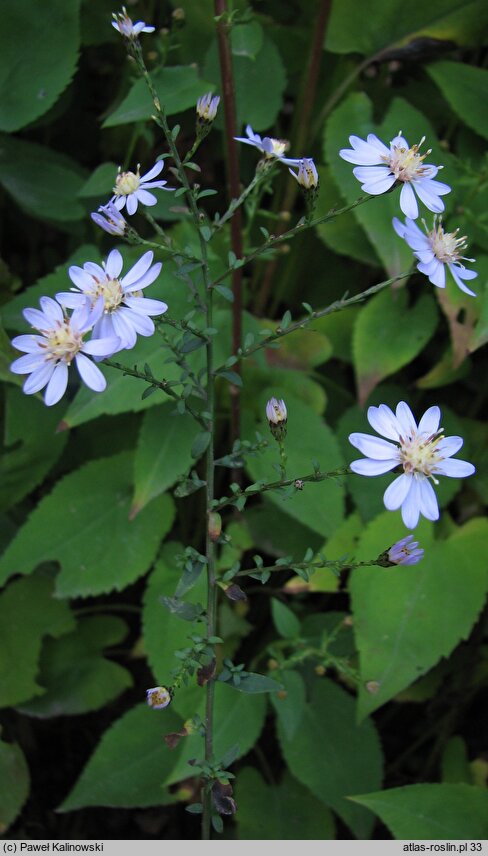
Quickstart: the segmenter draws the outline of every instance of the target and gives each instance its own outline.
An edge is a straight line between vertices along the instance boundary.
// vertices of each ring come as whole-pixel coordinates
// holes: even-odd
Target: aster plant
[[[394,682],[409,663],[411,683],[438,661],[403,651],[401,634],[390,641],[397,625],[404,630],[422,598],[427,598],[449,549],[458,557],[478,525],[463,536],[462,515],[440,482],[470,478],[476,465],[456,458],[465,438],[444,429],[435,386],[443,387],[444,355],[431,374],[400,390],[387,388],[382,403],[366,408],[373,434],[358,431],[362,415],[352,400],[357,391],[361,407],[374,386],[418,357],[417,338],[430,342],[416,308],[427,305],[437,324],[435,296],[451,279],[466,298],[479,299],[467,285],[479,272],[464,266],[467,238],[446,230],[440,217],[453,187],[438,180],[439,169],[406,126],[386,144],[371,130],[364,139],[354,134],[341,121],[329,127],[342,135],[326,168],[311,137],[306,145],[307,101],[287,140],[247,124],[239,137],[235,109],[229,31],[249,22],[231,17],[217,0],[215,20],[223,85],[221,95],[200,86],[191,122],[172,123],[170,97],[144,55],[141,33],[165,56],[175,49],[174,35],[130,18],[124,6],[111,21],[152,106],[142,157],[132,140],[119,162],[145,162],[147,172],[120,167],[87,220],[94,240],[56,275],[55,285],[38,306],[22,309],[22,332],[10,341],[17,354],[9,369],[25,393],[51,408],[64,407],[58,431],[75,428],[87,446],[96,441],[84,426],[96,413],[107,421],[101,449],[113,445],[118,454],[90,462],[79,481],[90,483],[91,497],[65,499],[65,474],[48,500],[61,494],[70,528],[61,523],[54,550],[43,525],[39,561],[60,563],[58,594],[79,598],[118,590],[150,572],[144,607],[144,643],[155,686],[135,685],[136,708],[113,729],[63,805],[63,811],[91,804],[93,770],[107,770],[107,806],[125,805],[111,791],[118,769],[134,769],[155,751],[137,804],[144,807],[185,798],[187,812],[200,818],[202,839],[223,832],[224,820],[240,813],[232,785],[255,721],[263,726],[267,698],[276,714],[280,747],[295,778],[309,788],[303,757],[314,771],[317,757],[335,758],[337,738],[343,751],[347,783],[337,797],[318,791],[320,812],[330,805],[358,839],[370,819],[355,815],[345,797],[380,791],[380,748],[369,721],[358,741],[355,705],[364,717],[410,684]],[[317,307],[303,300],[306,282],[300,282],[299,311],[288,299],[290,274],[283,259],[298,244],[306,277],[322,259],[317,242],[329,229],[341,252],[352,244],[355,265],[367,258],[368,272],[347,292],[336,253],[313,291]],[[366,246],[374,232],[364,212],[382,210],[380,197],[397,191],[404,220],[388,217],[388,248],[406,243],[411,259],[404,270],[389,258],[387,279],[374,281],[383,248]],[[266,640],[250,665],[235,661],[251,597],[268,599]],[[222,124],[229,192],[225,200],[211,187],[206,150]],[[355,165],[353,172],[366,196],[324,201],[322,186],[330,193],[342,160]],[[351,595],[351,615],[333,610],[307,624],[305,598]],[[0,561],[0,575],[26,574],[15,538]],[[77,633],[60,612],[44,632],[56,648],[56,633]],[[47,651],[42,681],[66,667]],[[393,592],[386,630],[376,628],[386,592]],[[171,195],[170,226],[157,211],[162,190]],[[240,176],[238,143],[255,149],[260,159],[246,158]],[[451,305],[442,304],[454,336],[452,350],[460,347]],[[82,536],[76,531],[76,515],[94,510]],[[331,709],[337,719],[332,740],[321,725]],[[98,553],[88,572],[79,540]],[[364,737],[371,759],[365,766],[354,757]],[[40,717],[36,697],[14,701]],[[176,506],[181,510],[181,538],[171,534]],[[336,435],[322,417],[326,391]],[[113,517],[110,551],[99,531]],[[127,435],[116,427],[119,413],[130,413]],[[38,585],[53,587],[51,563]],[[96,624],[83,643],[87,649],[98,640]],[[323,50],[325,18],[312,57]],[[115,489],[111,495],[104,474],[112,466]],[[452,650],[444,638],[438,644],[440,659]],[[421,623],[429,609],[421,602],[414,619]],[[431,229],[424,223],[422,207],[435,215]],[[175,10],[172,23],[181,27],[186,12]],[[105,644],[117,644],[116,620]],[[321,367],[333,354],[334,364],[327,376]],[[122,744],[136,721],[134,743]],[[137,452],[129,451],[136,424]],[[352,362],[359,388],[351,390]],[[360,224],[367,221],[369,231],[358,238]],[[352,459],[348,441],[363,457]],[[394,343],[384,360],[384,340]],[[167,790],[185,780],[188,789]],[[394,613],[402,596],[403,614]]]

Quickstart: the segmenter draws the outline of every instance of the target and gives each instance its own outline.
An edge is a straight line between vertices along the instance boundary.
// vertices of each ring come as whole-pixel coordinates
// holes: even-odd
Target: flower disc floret
[[[92,306],[102,300],[102,312],[100,318],[96,321],[93,332],[94,337],[116,336],[120,342],[117,350],[130,349],[136,344],[138,334],[146,337],[152,335],[155,329],[151,316],[163,315],[169,306],[162,301],[144,297],[143,290],[154,282],[163,267],[161,263],[152,264],[153,258],[153,251],[146,252],[122,278],[123,258],[118,250],[111,250],[103,266],[90,262],[86,263],[83,267],[73,266],[69,268],[69,275],[75,287],[68,292],[60,292],[55,296],[63,306],[73,308],[80,307],[86,300]]]
[[[467,462],[450,458],[464,445],[461,437],[444,437],[443,428],[439,428],[441,412],[438,406],[429,407],[417,425],[409,405],[402,401],[397,406],[395,414],[386,404],[368,408],[368,421],[375,430],[387,440],[361,433],[354,433],[349,436],[350,443],[367,457],[352,462],[350,466],[352,471],[361,475],[374,476],[399,468],[404,472],[388,486],[384,494],[384,504],[389,511],[401,508],[403,521],[407,527],[414,530],[421,514],[430,520],[438,520],[439,512],[436,496],[431,483],[438,484],[437,475],[459,478],[470,476],[475,472],[474,466]]]
[[[349,137],[352,149],[341,149],[339,153],[344,160],[358,165],[352,172],[361,183],[361,189],[372,195],[378,195],[387,192],[397,183],[402,184],[400,196],[400,206],[404,214],[411,219],[415,219],[420,215],[415,193],[428,209],[437,214],[444,210],[444,203],[440,197],[450,192],[451,188],[446,184],[434,180],[440,168],[431,164],[425,164],[424,159],[430,154],[431,150],[420,155],[420,149],[425,139],[410,147],[400,131],[387,147],[375,134],[369,134],[366,140],[353,135]]]
[[[44,401],[49,406],[56,404],[62,397],[67,388],[69,367],[74,360],[82,381],[91,389],[98,392],[103,391],[106,386],[105,377],[89,358],[91,356],[102,359],[119,349],[120,341],[117,336],[106,336],[85,342],[85,336],[94,326],[103,313],[103,301],[100,297],[92,306],[85,298],[69,317],[58,302],[49,297],[42,297],[40,301],[41,310],[28,308],[23,311],[24,317],[42,335],[22,335],[13,339],[12,345],[26,354],[13,362],[10,367],[11,371],[17,374],[30,374],[23,386],[23,391],[27,394],[33,394],[46,387]]]
[[[468,281],[477,277],[477,273],[463,266],[462,261],[474,262],[476,260],[460,255],[467,246],[466,236],[458,237],[459,230],[452,232],[446,232],[443,227],[442,220],[435,217],[432,229],[428,230],[424,221],[425,234],[410,217],[403,223],[397,218],[393,218],[393,226],[398,235],[405,240],[419,262],[416,269],[428,276],[430,282],[439,288],[444,288],[446,283],[446,266],[450,272],[456,284],[462,291],[471,296],[477,296],[474,292],[466,286],[464,280]]]

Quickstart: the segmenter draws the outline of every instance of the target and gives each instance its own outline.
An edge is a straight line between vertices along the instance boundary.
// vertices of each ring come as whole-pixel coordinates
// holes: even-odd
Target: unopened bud
[[[324,676],[326,673],[326,668],[322,665],[317,665],[315,668],[315,673],[319,676]]]
[[[217,512],[210,512],[208,520],[208,533],[213,543],[217,542],[220,536],[222,528],[222,520],[220,514]]]
[[[297,181],[304,194],[309,216],[313,211],[318,197],[319,179],[318,173],[312,158],[305,158],[300,161],[297,174],[291,168],[289,171]]]
[[[414,565],[421,561],[424,555],[424,550],[419,547],[419,541],[413,541],[413,533],[397,542],[391,547],[380,555],[376,561],[376,564],[382,567],[391,567],[395,565]]]
[[[185,20],[186,15],[184,9],[180,7],[178,7],[173,10],[172,14],[172,18],[176,21],[180,22]]]
[[[151,688],[146,691],[147,700],[147,704],[154,709],[157,710],[166,708],[170,703],[172,699],[172,690],[162,686]]]
[[[266,409],[266,414],[271,432],[274,438],[279,442],[283,441],[285,439],[287,432],[287,409],[285,403],[282,399],[278,400],[273,397],[267,402]]]

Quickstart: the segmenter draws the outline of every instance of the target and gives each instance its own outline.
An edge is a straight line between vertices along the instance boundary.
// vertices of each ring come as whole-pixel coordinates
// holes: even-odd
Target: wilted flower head
[[[156,710],[164,709],[169,705],[172,699],[172,690],[162,686],[151,688],[146,690],[146,699],[149,706]]]
[[[216,116],[218,107],[220,100],[220,96],[213,96],[211,92],[209,92],[199,98],[196,105],[197,119],[198,120],[203,123],[212,123]]]
[[[121,237],[125,234],[128,228],[127,222],[113,202],[109,201],[106,205],[99,207],[98,212],[91,212],[91,218],[96,224],[109,234]]]
[[[431,521],[438,520],[439,512],[436,496],[430,482],[437,484],[437,475],[459,478],[470,476],[475,472],[474,466],[467,462],[450,458],[464,445],[461,437],[445,437],[439,427],[441,412],[438,406],[429,407],[417,425],[409,405],[402,401],[397,406],[395,414],[386,404],[368,408],[368,421],[375,430],[393,443],[367,434],[357,433],[349,434],[349,440],[353,446],[361,451],[367,457],[351,462],[350,467],[353,472],[368,476],[380,475],[401,466],[403,473],[392,482],[384,493],[384,502],[387,510],[398,510],[401,506],[404,524],[410,529],[415,529],[421,514]]]
[[[131,215],[137,211],[138,203],[148,206],[154,206],[157,202],[157,197],[148,191],[149,188],[157,188],[167,190],[172,190],[173,188],[164,187],[167,183],[166,180],[151,181],[162,172],[164,165],[163,161],[159,161],[144,175],[140,177],[140,164],[138,164],[136,174],[130,171],[122,172],[120,168],[116,178],[116,182],[113,189],[114,195],[111,201],[120,212],[126,204],[128,214]]]
[[[119,251],[114,249],[109,254],[103,266],[90,262],[85,263],[84,267],[74,266],[69,267],[69,275],[75,287],[71,291],[57,293],[56,298],[64,307],[77,308],[87,301],[93,305],[102,297],[102,314],[95,324],[93,332],[94,337],[117,336],[118,346],[116,350],[131,349],[136,343],[138,334],[146,337],[152,335],[155,329],[151,316],[163,315],[169,307],[162,301],[144,297],[142,291],[154,282],[159,275],[163,264],[159,262],[153,265],[153,251],[145,252],[132,268],[121,278],[123,260]]]
[[[317,189],[319,182],[319,177],[313,159],[309,158],[304,158],[299,161],[298,173],[295,173],[291,168],[289,171],[304,190],[308,191]]]
[[[377,561],[377,564],[384,567],[390,567],[394,565],[413,565],[419,563],[422,559],[424,555],[424,550],[419,547],[419,541],[413,541],[414,536],[411,534],[397,542],[380,556]]]
[[[246,125],[246,131],[247,137],[235,137],[236,140],[250,145],[256,148],[263,153],[266,159],[276,159],[285,164],[291,166],[300,166],[300,159],[285,158],[285,154],[289,147],[288,141],[267,137],[261,138],[261,135],[255,133],[250,125]]]
[[[424,220],[425,235],[413,220],[406,218],[404,225],[398,218],[393,218],[393,225],[396,232],[410,246],[419,262],[416,269],[428,276],[430,282],[439,288],[444,288],[446,280],[446,265],[458,287],[464,292],[472,297],[477,295],[464,284],[463,280],[471,280],[477,277],[477,272],[465,268],[461,261],[473,262],[476,260],[462,256],[460,252],[467,248],[467,240],[465,236],[458,237],[459,229],[451,233],[445,232],[443,227],[441,218],[434,217],[433,228],[429,232]]]
[[[404,214],[414,220],[420,215],[415,193],[429,210],[435,213],[443,212],[445,206],[440,197],[450,192],[451,188],[446,184],[433,180],[441,167],[422,163],[431,150],[422,155],[418,152],[425,139],[410,147],[401,132],[391,141],[389,149],[375,134],[369,134],[366,141],[354,135],[348,138],[353,149],[341,149],[339,153],[344,160],[360,165],[353,170],[353,174],[362,183],[361,189],[370,194],[375,195],[383,194],[392,188],[396,182],[401,183],[400,206]]]
[[[92,305],[85,298],[75,309],[70,318],[63,310],[60,304],[50,297],[41,297],[40,302],[41,309],[27,308],[23,310],[24,317],[41,335],[22,335],[12,339],[12,345],[26,354],[13,362],[10,367],[11,371],[17,374],[30,374],[23,386],[23,391],[27,394],[33,394],[46,387],[44,402],[49,406],[56,404],[62,397],[67,388],[68,378],[68,368],[74,360],[82,380],[91,389],[97,392],[103,391],[106,386],[106,379],[98,368],[88,357],[105,358],[120,348],[120,339],[114,335],[84,342],[84,337],[94,326],[103,312],[103,300],[99,299]]]
[[[142,21],[137,22],[134,24],[130,17],[129,18],[125,5],[121,12],[112,14],[113,19],[112,26],[120,32],[125,38],[132,39],[136,39],[141,32],[148,33],[154,32],[155,28],[152,26],[148,26]]]

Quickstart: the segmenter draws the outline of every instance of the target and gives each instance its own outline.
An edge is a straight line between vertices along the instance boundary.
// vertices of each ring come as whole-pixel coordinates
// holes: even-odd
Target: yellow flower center
[[[116,178],[116,183],[113,189],[114,194],[118,196],[129,195],[135,192],[139,188],[140,180],[139,165],[136,174],[130,171],[126,172],[119,172]]]
[[[46,346],[46,358],[51,360],[62,361],[70,365],[71,361],[80,350],[83,343],[83,337],[81,333],[71,328],[69,319],[65,319],[62,323],[60,321],[56,328],[46,331],[46,335],[48,342]]]
[[[414,433],[405,439],[400,437],[400,446],[399,457],[405,473],[420,473],[436,481],[432,475],[432,471],[443,458],[437,449],[438,443],[445,437],[440,433],[441,429],[436,433],[426,438],[425,434],[418,435]]]
[[[467,241],[466,236],[458,238],[457,236],[459,229],[452,233],[445,232],[441,223],[432,229],[428,234],[432,249],[439,261],[446,263],[453,263],[461,258],[460,251],[464,250],[467,246]]]
[[[268,154],[267,152],[266,155],[268,157],[276,156],[278,157],[284,154],[288,150],[289,146],[289,142],[285,140],[281,140],[270,137],[272,145],[272,152]]]
[[[423,160],[431,153],[430,149],[422,155],[418,153],[425,139],[426,138],[422,138],[419,143],[408,149],[402,146],[393,146],[391,154],[381,157],[389,166],[398,181],[408,182],[423,175],[429,174],[429,169],[423,166]]]

